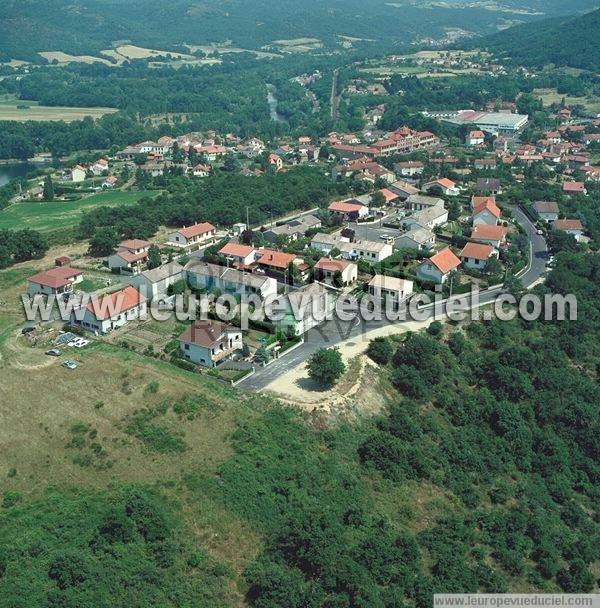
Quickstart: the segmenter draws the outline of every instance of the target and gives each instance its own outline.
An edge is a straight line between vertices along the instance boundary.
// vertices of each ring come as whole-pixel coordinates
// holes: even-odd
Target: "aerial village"
[[[190,369],[235,370],[237,379],[287,353],[321,323],[310,312],[297,318],[292,302],[302,298],[328,311],[340,295],[369,296],[398,308],[416,295],[441,289],[445,296],[468,292],[474,285],[483,291],[501,283],[509,270],[515,276],[527,269],[529,243],[510,206],[502,204],[503,187],[522,182],[524,168],[537,163],[554,172],[566,198],[585,196],[587,183],[600,181],[600,167],[591,166],[587,148],[600,140],[600,121],[576,122],[566,107],[557,112],[558,127],[534,143],[521,143],[519,136],[529,119],[516,113],[514,103],[474,110],[439,112],[427,116],[455,126],[461,140],[452,146],[429,131],[416,131],[405,125],[386,133],[377,127],[386,107],[382,104],[368,110],[368,126],[360,133],[332,133],[317,142],[309,136],[268,144],[255,136],[242,139],[231,134],[197,133],[136,143],[85,166],[79,165],[56,173],[52,179],[101,190],[123,188],[140,181],[158,183],[168,174],[202,180],[227,163],[235,163],[236,171],[250,180],[267,172],[280,173],[297,164],[323,165],[334,182],[361,182],[362,193],[258,226],[247,223],[217,226],[205,221],[161,232],[153,239],[131,238],[123,241],[104,259],[57,257],[55,266],[28,278],[29,296],[54,294],[78,302],[86,292],[121,304],[112,314],[96,315],[90,304],[80,321],[74,318],[59,343],[86,344],[91,340],[109,339],[136,348],[121,336],[141,324],[140,313],[155,297],[168,298],[183,292],[284,297],[288,313],[276,324],[258,323],[248,332],[214,318],[176,327],[170,340],[148,352]],[[541,200],[522,207],[540,235],[562,230],[584,244],[588,236],[580,218],[568,215],[554,200]]]

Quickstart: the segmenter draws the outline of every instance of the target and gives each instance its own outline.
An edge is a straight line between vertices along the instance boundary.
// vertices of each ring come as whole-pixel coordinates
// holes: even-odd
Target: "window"
[[[184,346],[185,351],[186,350],[190,350],[190,345],[186,343]]]

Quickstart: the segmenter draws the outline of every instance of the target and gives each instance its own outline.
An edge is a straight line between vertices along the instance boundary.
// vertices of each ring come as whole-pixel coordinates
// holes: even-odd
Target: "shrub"
[[[388,339],[384,337],[379,337],[372,340],[369,344],[367,351],[368,356],[375,362],[381,365],[386,365],[390,360],[393,354],[393,348]]]

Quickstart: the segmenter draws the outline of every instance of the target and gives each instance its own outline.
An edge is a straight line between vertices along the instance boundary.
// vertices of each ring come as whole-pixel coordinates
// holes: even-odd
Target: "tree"
[[[162,263],[162,259],[161,254],[159,248],[155,245],[150,245],[148,252],[148,258],[147,265],[149,270],[159,267]]]
[[[372,206],[375,207],[380,207],[384,205],[385,205],[386,201],[384,194],[379,190],[377,190],[371,195],[370,200]]]
[[[270,359],[270,354],[267,350],[263,344],[256,350],[254,357],[255,362],[259,364],[266,364]]]
[[[369,344],[367,351],[368,356],[377,363],[381,365],[386,365],[390,360],[393,354],[393,348],[388,339],[384,337],[379,337],[372,340]]]
[[[345,371],[345,366],[338,348],[334,347],[329,349],[325,348],[320,349],[309,358],[308,369],[309,377],[316,381],[323,389],[331,388]]]
[[[43,196],[44,200],[49,201],[53,200],[55,196],[54,186],[50,175],[47,175],[44,180],[43,189]]]
[[[238,165],[237,161],[234,155],[232,154],[227,154],[224,161],[223,166],[223,170],[227,172],[233,172],[237,169]]]
[[[107,256],[111,254],[119,242],[119,237],[116,231],[112,228],[98,228],[94,233],[90,241],[88,252],[90,256],[100,257]]]

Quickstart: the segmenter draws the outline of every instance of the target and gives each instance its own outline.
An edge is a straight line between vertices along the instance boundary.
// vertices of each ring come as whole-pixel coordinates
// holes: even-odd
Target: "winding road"
[[[391,322],[387,320],[367,321],[356,319],[344,322],[336,318],[325,322],[318,327],[311,330],[304,336],[305,341],[292,352],[274,361],[266,367],[258,368],[256,372],[242,381],[239,386],[246,389],[258,391],[264,389],[281,375],[305,361],[320,348],[334,346],[344,342],[351,342],[361,338],[366,333],[385,326],[400,325],[408,321]],[[516,206],[507,206],[511,211],[515,219],[526,233],[531,243],[529,265],[518,275],[525,287],[531,287],[545,275],[548,252],[545,239],[537,233],[536,227],[521,209]],[[503,285],[480,293],[478,306],[491,303],[502,293],[506,291]],[[470,310],[473,306],[469,296],[465,294],[451,298],[451,300],[466,299],[466,306],[459,306],[457,310]]]

